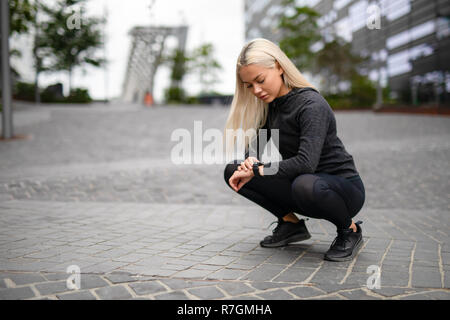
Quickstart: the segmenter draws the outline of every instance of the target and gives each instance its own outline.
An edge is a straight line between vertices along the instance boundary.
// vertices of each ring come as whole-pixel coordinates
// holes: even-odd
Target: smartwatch
[[[259,172],[259,166],[264,165],[264,163],[262,162],[254,162],[252,166],[252,169],[255,176],[261,176]]]

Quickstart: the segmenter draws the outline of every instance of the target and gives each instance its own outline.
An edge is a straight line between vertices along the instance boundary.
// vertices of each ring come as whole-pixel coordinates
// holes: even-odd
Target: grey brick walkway
[[[337,113],[338,133],[353,156],[366,186],[366,204],[356,219],[363,220],[364,246],[352,262],[337,263],[325,261],[321,258],[335,236],[335,229],[327,221],[307,220],[312,239],[282,248],[270,249],[258,247],[260,239],[271,232],[266,228],[274,219],[268,212],[236,194],[224,184],[222,165],[171,165],[169,154],[176,142],[170,141],[170,133],[177,128],[186,128],[193,132],[193,120],[203,120],[203,128],[223,128],[227,113],[225,108],[175,107],[144,109],[135,106],[87,107],[23,107],[15,113],[16,133],[30,135],[30,139],[0,143],[0,299],[450,299],[450,279],[449,213],[450,205],[450,118],[438,117],[373,114],[369,112]],[[71,276],[66,271],[73,264],[81,269],[79,290],[69,290],[65,281]],[[368,266],[379,266],[381,273],[379,289],[368,289]]]

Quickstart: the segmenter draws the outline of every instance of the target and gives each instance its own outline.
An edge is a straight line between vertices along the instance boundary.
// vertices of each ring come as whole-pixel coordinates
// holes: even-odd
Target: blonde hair
[[[244,46],[237,60],[236,69],[236,84],[235,93],[231,104],[231,108],[224,129],[227,148],[227,154],[234,150],[237,136],[236,132],[239,128],[243,128],[241,132],[247,133],[243,142],[247,151],[251,140],[256,136],[257,132],[266,122],[268,111],[268,104],[259,99],[252,94],[250,90],[247,90],[239,75],[240,68],[247,65],[256,64],[268,68],[275,68],[277,61],[284,71],[282,75],[283,81],[287,88],[298,88],[311,87],[317,90],[313,85],[309,83],[297,68],[282,50],[276,44],[266,39],[258,38],[251,41]],[[226,136],[231,128],[233,136]]]

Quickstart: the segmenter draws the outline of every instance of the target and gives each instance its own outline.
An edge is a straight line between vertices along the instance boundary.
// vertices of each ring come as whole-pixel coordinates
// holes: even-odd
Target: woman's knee
[[[317,176],[310,174],[303,174],[295,178],[291,185],[292,196],[295,201],[299,204],[313,204],[316,200],[314,196],[315,186],[316,182],[319,178]]]

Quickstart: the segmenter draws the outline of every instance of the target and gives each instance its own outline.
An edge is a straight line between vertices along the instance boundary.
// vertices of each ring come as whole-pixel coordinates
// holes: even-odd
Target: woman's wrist
[[[263,165],[259,165],[261,166],[258,166],[258,168],[260,176],[264,176],[264,174],[263,170],[264,166]]]

